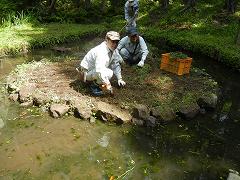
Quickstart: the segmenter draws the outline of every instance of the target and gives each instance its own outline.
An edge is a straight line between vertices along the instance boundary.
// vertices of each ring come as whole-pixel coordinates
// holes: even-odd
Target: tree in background
[[[226,9],[228,13],[232,13],[232,14],[236,12],[237,2],[236,0],[225,0],[225,4],[224,8]]]
[[[184,5],[184,9],[180,12],[184,12],[188,10],[192,10],[191,9],[195,11],[196,13],[197,11],[196,7],[195,9],[196,4],[196,0],[183,0]]]
[[[90,9],[91,5],[91,1],[89,0],[84,0],[85,9],[87,10]]]
[[[165,10],[167,10],[169,5],[169,0],[162,0],[162,8]]]
[[[49,5],[50,3],[49,10],[50,14],[51,14],[55,11],[55,7],[56,3],[57,0],[49,0]]]

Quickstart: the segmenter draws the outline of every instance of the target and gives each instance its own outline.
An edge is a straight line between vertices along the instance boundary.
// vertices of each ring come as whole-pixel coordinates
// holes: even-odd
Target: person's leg
[[[87,72],[86,76],[86,80],[89,81],[94,81],[94,80],[99,84],[101,84],[103,79],[105,81],[110,81],[110,79],[111,79],[113,75],[113,71],[111,69],[107,68],[105,68],[101,74],[97,73],[95,69]]]
[[[129,53],[127,49],[126,48],[122,48],[119,52],[125,62],[127,59],[128,59],[130,54]]]
[[[136,20],[133,20],[132,24],[131,25],[136,28]]]
[[[113,75],[113,71],[110,69],[109,68],[105,68],[103,72],[103,73],[100,74],[95,71],[96,70],[92,70],[88,72],[87,72],[86,76],[86,80],[91,82],[89,86],[92,94],[96,96],[100,96],[104,94],[101,88],[100,87],[101,83],[102,85],[102,80],[105,80],[110,81],[110,79],[111,79]]]
[[[86,81],[86,76],[87,70],[86,69],[81,67],[77,67],[76,70],[78,72],[78,76],[79,80],[85,83]]]
[[[143,54],[139,53],[133,56],[133,64],[135,64],[135,65],[139,63],[141,61],[142,55]]]
[[[131,23],[127,24],[126,29],[127,32],[131,27],[136,27],[137,25],[136,24],[136,20],[134,19]],[[133,18],[132,16],[131,18]]]
[[[133,58],[129,52],[126,48],[122,48],[119,53],[120,53],[120,54],[125,62],[130,65],[134,64],[133,63]]]

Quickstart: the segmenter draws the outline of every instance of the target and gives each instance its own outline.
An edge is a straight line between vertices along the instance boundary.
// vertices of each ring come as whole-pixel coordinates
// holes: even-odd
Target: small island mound
[[[151,56],[143,68],[122,64],[122,71],[123,77],[127,84],[125,88],[118,88],[116,81],[113,80],[114,96],[106,95],[102,97],[95,97],[90,94],[88,87],[77,79],[77,75],[75,68],[79,62],[75,61],[51,62],[46,59],[36,62],[19,65],[7,78],[7,86],[10,100],[21,102],[20,105],[26,107],[33,106],[37,106],[44,110],[48,111],[52,117],[57,118],[64,116],[66,114],[71,114],[82,119],[86,119],[92,121],[93,118],[98,118],[105,121],[121,123],[129,122],[139,125],[144,125],[153,127],[163,122],[173,121],[178,118],[192,119],[200,113],[205,113],[209,110],[213,110],[217,104],[217,99],[218,84],[205,72],[192,66],[190,74],[180,76],[160,70],[159,65],[159,60]]]

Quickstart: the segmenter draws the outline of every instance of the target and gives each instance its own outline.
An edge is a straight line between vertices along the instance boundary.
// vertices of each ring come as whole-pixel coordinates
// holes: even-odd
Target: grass
[[[199,53],[199,52],[221,61],[228,65],[237,69],[240,69],[240,49],[238,45],[235,45],[234,40],[236,36],[237,31],[237,27],[239,16],[238,12],[234,15],[229,15],[222,10],[223,5],[218,2],[210,4],[203,1],[197,3],[198,12],[196,13],[189,11],[190,12],[180,13],[182,7],[177,3],[173,3],[170,7],[168,13],[162,11],[156,8],[152,10],[151,14],[139,20],[139,24],[142,24],[141,29],[147,39],[153,42],[159,46],[162,44],[158,44],[159,39],[164,39],[169,45]],[[153,25],[150,29],[145,27],[150,25],[150,22]],[[152,16],[156,17],[154,22]]]
[[[141,9],[138,22],[138,26],[140,31],[148,42],[152,42],[156,47],[163,47],[165,44],[160,43],[162,39],[167,45],[171,47],[173,46],[179,49],[184,49],[203,54],[218,60],[235,69],[240,69],[240,47],[234,43],[238,27],[238,21],[240,14],[238,10],[234,15],[230,15],[223,11],[223,2],[215,0],[211,1],[212,2],[205,0],[197,2],[197,12],[187,11],[184,13],[180,13],[183,8],[181,1],[171,2],[168,11],[161,10],[159,3],[155,2],[141,1]],[[64,24],[54,23],[43,25],[38,25],[32,15],[25,15],[23,12],[18,14],[11,14],[5,18],[1,27],[0,28],[0,55],[11,54],[15,54],[21,52],[27,52],[33,48],[38,47],[42,47],[77,39],[89,35],[97,35],[102,33],[109,29],[113,29],[118,31],[126,24],[122,16],[115,16],[111,18],[106,18],[102,24],[89,25],[71,24]],[[125,32],[121,32],[122,36]]]
[[[39,47],[43,47],[47,46],[75,40],[88,36],[92,35],[97,36],[102,33],[106,31],[105,25],[96,25],[90,24],[86,25],[74,24],[63,24],[57,23],[43,24],[39,25],[31,16],[26,16],[21,12],[18,16],[13,15],[9,15],[8,18],[4,19],[0,28],[0,55],[15,54],[21,53],[23,52],[27,52],[34,48]]]

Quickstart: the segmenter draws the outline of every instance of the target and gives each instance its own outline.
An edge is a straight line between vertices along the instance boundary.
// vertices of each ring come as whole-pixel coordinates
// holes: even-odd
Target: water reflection
[[[220,87],[220,94],[218,103],[218,107],[216,111],[216,115],[218,120],[221,121],[230,120],[234,121],[239,121],[240,119],[240,84],[239,80],[240,74],[239,72],[234,70],[227,67],[223,64],[221,64],[213,60],[210,60],[210,58],[203,56],[192,55],[194,56],[194,65],[200,68],[204,69],[213,77],[215,81],[217,81]]]
[[[240,86],[237,82],[233,81],[225,81],[225,83],[223,83],[222,89],[222,93],[220,97],[220,100],[218,106],[218,119],[222,121],[226,120],[239,121],[240,119]]]

